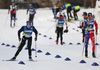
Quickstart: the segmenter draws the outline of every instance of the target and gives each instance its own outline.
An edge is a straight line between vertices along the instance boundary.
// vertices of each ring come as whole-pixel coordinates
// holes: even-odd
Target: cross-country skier
[[[88,46],[89,38],[90,38],[92,42],[92,47],[93,45],[92,50],[92,54],[93,58],[96,58],[95,51],[95,42],[94,29],[94,25],[95,27],[96,36],[98,33],[98,25],[96,21],[96,19],[95,21],[93,17],[92,19],[92,13],[88,13],[88,20],[89,21],[85,22],[85,24],[83,28],[85,29],[86,36],[85,34],[86,39],[84,40],[86,40],[85,43],[85,57],[88,57]]]
[[[56,16],[59,11],[60,7],[61,6],[57,4],[52,7],[52,11],[54,15],[54,19],[58,18]]]
[[[65,20],[67,20],[66,17],[65,12],[61,9],[63,8],[60,8],[58,13],[57,14],[57,20],[60,16],[61,14],[63,16]]]
[[[72,18],[73,18],[71,13],[72,9],[72,5],[69,3],[67,3],[63,5],[63,9],[67,9],[67,13],[68,21],[69,23]]]
[[[79,24],[81,24],[77,27],[82,29],[83,38],[82,42],[84,43],[85,34],[85,30],[83,28],[84,25],[87,20],[88,22],[87,13],[85,12],[84,11],[82,16],[84,17],[80,20]]]
[[[11,60],[11,61],[15,60],[18,55],[24,46],[26,42],[27,39],[28,41],[28,48],[29,60],[33,61],[31,60],[33,60],[31,56],[31,51],[32,37],[32,32],[36,33],[35,34],[35,41],[37,41],[37,35],[38,33],[34,26],[32,26],[30,21],[27,21],[26,24],[26,26],[22,26],[20,30],[18,32],[18,38],[20,42],[21,40],[21,43],[19,46],[19,47],[16,53],[12,59]],[[21,39],[20,34],[22,31],[23,33],[22,42]]]
[[[10,27],[12,27],[12,20],[14,20],[14,25],[15,27],[16,15],[16,10],[18,10],[17,5],[14,4],[16,3],[12,3],[12,6],[11,4],[8,11],[8,15],[10,10],[11,18],[10,23]]]
[[[27,15],[29,10],[29,21],[33,22],[32,23],[33,26],[34,15],[36,14],[36,13],[35,9],[31,3],[30,6],[27,10]]]
[[[53,5],[52,10],[54,16],[54,19],[56,19],[56,6],[54,6]]]
[[[63,45],[63,35],[62,37],[63,34],[64,22],[66,25],[66,30],[64,32],[68,32],[68,28],[66,20],[63,19],[65,18],[61,15],[60,15],[56,22],[57,23],[56,26],[56,30],[55,31],[57,34],[56,44],[58,44],[59,36],[60,38],[61,45]]]
[[[81,11],[80,10],[80,6],[79,5],[77,6],[72,6],[73,13],[74,17],[74,20],[78,20],[78,17],[77,12]]]

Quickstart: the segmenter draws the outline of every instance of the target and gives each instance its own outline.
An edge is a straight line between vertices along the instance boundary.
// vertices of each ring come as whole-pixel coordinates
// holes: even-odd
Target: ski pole
[[[84,36],[85,40],[84,38],[84,43],[82,52],[82,56],[80,57],[83,57],[84,50],[85,46],[86,38]]]
[[[35,57],[37,57],[37,51],[36,40],[35,43]]]

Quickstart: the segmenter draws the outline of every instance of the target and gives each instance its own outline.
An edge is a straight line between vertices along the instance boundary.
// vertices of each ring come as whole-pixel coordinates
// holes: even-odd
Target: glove
[[[34,38],[35,41],[37,41],[37,38]]]
[[[82,26],[78,26],[78,28],[82,28]]]
[[[67,33],[68,32],[68,28],[67,30],[64,30],[64,33]]]
[[[21,38],[19,38],[19,41],[21,41]]]
[[[98,32],[96,30],[96,35],[98,35]]]

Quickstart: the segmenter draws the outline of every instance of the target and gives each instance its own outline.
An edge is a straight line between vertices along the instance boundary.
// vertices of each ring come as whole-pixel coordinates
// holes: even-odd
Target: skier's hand
[[[96,35],[98,35],[98,32],[96,30]]]
[[[21,41],[21,38],[19,38],[19,41]]]
[[[34,38],[35,41],[37,41],[37,38]]]
[[[64,33],[67,33],[68,31],[68,29],[64,30]]]
[[[87,25],[89,25],[89,21],[88,20]]]
[[[82,29],[82,26],[79,26],[77,27]]]

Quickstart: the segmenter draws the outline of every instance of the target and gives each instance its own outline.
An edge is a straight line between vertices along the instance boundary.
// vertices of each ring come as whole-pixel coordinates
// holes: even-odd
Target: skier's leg
[[[24,46],[26,41],[26,39],[27,38],[23,37],[20,45],[18,48],[17,52],[16,52],[14,57],[13,58],[13,59],[17,59],[16,58]]]
[[[29,14],[29,21],[31,21],[31,14]]]
[[[14,25],[15,27],[16,17],[16,12],[14,15]]]
[[[11,28],[12,26],[12,19],[13,15],[11,14],[10,26]]]
[[[69,15],[68,11],[67,13],[68,21],[70,21]]]
[[[34,14],[33,14],[31,18],[32,26],[33,26]]]
[[[29,22],[30,20],[33,26],[33,15],[31,13],[30,15]]]
[[[28,40],[28,49],[29,59],[31,59],[31,46],[32,42],[32,38],[31,36]]]
[[[59,36],[59,28],[57,28],[57,37],[56,44],[58,44]]]
[[[93,45],[92,50],[92,55],[95,59],[96,56],[95,55],[95,42],[94,31],[91,31],[90,36],[92,43],[92,47]]]
[[[85,41],[86,39],[85,44],[85,57],[88,57],[88,44],[90,36],[90,33],[88,33],[87,32],[86,37]]]
[[[63,33],[63,28],[61,28],[60,31],[60,33],[61,45],[63,45],[62,39],[63,41],[63,35],[62,37]]]
[[[82,29],[83,38],[82,42],[84,42],[85,32],[85,31],[86,30]]]
[[[70,10],[70,17],[73,18],[71,12]]]

